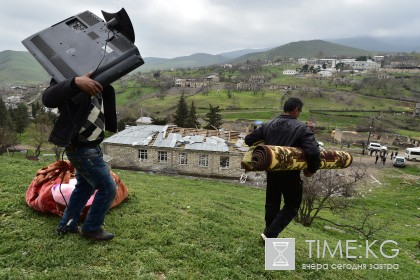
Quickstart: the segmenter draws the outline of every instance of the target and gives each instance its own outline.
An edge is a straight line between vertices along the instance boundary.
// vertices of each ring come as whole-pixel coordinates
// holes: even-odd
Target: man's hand
[[[92,75],[92,71],[80,77],[76,77],[75,79],[75,83],[78,88],[79,89],[84,92],[85,92],[91,96],[94,96],[102,92],[103,88],[100,83],[90,78],[91,74]]]
[[[311,173],[305,169],[303,171],[305,177],[310,177],[315,173]]]

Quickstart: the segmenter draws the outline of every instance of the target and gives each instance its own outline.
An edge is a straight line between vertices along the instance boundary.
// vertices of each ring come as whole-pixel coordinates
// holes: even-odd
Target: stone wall
[[[206,151],[186,150],[182,148],[170,148],[147,146],[137,146],[110,144],[104,143],[104,153],[113,159],[109,162],[113,168],[126,168],[136,170],[163,172],[170,172],[200,176],[235,178],[239,178],[244,172],[240,165],[243,155],[241,152],[220,152]],[[208,166],[200,166],[199,163],[200,156],[207,156],[208,162]],[[187,164],[180,164],[178,156],[182,153],[187,155]],[[221,167],[221,157],[229,160],[229,167]],[[147,159],[140,159],[139,150],[147,150]],[[166,160],[159,160],[159,154],[166,154]]]

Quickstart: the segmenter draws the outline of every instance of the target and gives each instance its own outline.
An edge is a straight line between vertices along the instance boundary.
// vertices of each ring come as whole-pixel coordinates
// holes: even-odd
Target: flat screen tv
[[[92,78],[103,85],[107,85],[111,83],[144,64],[143,60],[137,48],[134,44],[135,36],[131,22],[124,8],[114,14],[102,11],[105,21],[89,11],[86,11],[66,19],[28,37],[22,43],[52,77],[58,82],[76,76],[81,76],[89,72],[93,72]]]

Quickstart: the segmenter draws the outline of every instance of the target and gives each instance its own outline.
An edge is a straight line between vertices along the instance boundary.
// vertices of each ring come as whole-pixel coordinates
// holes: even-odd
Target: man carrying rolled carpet
[[[303,102],[298,98],[289,98],[285,103],[283,108],[284,113],[276,118],[266,123],[246,136],[245,141],[249,147],[262,141],[267,145],[297,147],[303,149],[307,163],[307,167],[302,173],[307,177],[311,176],[320,168],[320,153],[319,146],[311,129],[306,125],[298,120],[303,107]],[[302,200],[302,194],[303,190],[302,181],[300,177],[300,170],[289,170],[287,171],[267,171],[266,201],[265,208],[265,217],[266,227],[261,235],[264,240],[267,238],[276,238],[297,214]],[[282,195],[284,200],[284,207],[280,209]]]

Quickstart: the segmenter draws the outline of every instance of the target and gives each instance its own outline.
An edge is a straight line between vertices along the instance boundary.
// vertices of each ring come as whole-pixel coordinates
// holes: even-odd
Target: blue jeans
[[[75,228],[78,224],[79,218],[87,202],[96,189],[98,190],[95,196],[82,227],[82,231],[95,231],[101,228],[106,214],[112,203],[116,195],[117,187],[108,167],[103,159],[103,155],[99,146],[94,148],[80,148],[66,149],[66,153],[69,160],[76,169],[76,175],[77,183],[58,226],[61,227],[67,224],[72,218],[72,222],[69,225],[70,228]]]

